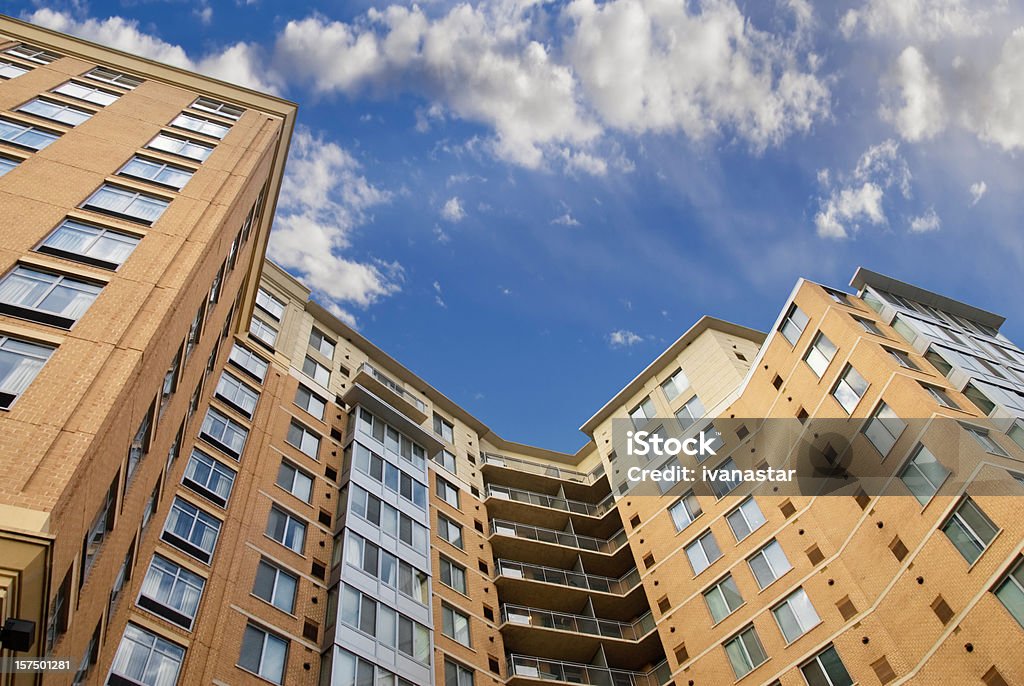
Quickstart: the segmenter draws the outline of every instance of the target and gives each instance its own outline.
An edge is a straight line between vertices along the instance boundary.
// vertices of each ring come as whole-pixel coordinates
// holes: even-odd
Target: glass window
[[[718,623],[741,606],[744,602],[732,576],[728,575],[709,589],[703,594],[714,623]]]
[[[830,646],[801,667],[801,671],[809,686],[853,686],[854,682],[848,673],[834,646]]]
[[[304,358],[303,367],[303,372],[308,376],[312,378],[322,386],[327,387],[330,379],[330,370],[326,367],[308,355]]]
[[[313,478],[287,461],[282,461],[279,470],[276,483],[290,493],[304,502],[310,502],[313,485]]]
[[[1022,449],[1024,449],[1024,421],[1018,419],[1010,428],[1006,434]]]
[[[320,436],[314,432],[293,419],[290,424],[286,440],[291,445],[295,447],[308,456],[314,459],[318,459],[318,453],[320,445]]]
[[[940,406],[952,409],[960,409],[956,402],[951,398],[945,389],[927,384],[921,383],[922,386]]]
[[[901,479],[921,505],[926,505],[950,473],[923,444],[919,444],[911,458],[900,474]]]
[[[229,360],[238,367],[246,371],[252,376],[261,382],[264,380],[269,364],[254,353],[235,343],[229,356]]]
[[[753,626],[750,626],[732,639],[724,644],[724,647],[737,679],[741,678],[750,673],[755,668],[767,660],[767,656]]]
[[[839,404],[848,414],[852,414],[868,387],[868,383],[864,379],[849,363],[845,368],[841,376],[833,389],[832,394]]]
[[[0,60],[0,79],[7,80],[12,79],[27,73],[30,69],[14,63],[2,60]]]
[[[812,604],[803,588],[799,588],[792,593],[779,605],[773,609],[774,616],[787,643],[792,642],[817,625],[821,621]]]
[[[853,319],[859,323],[865,332],[880,336],[885,336],[874,322],[870,320],[854,316]],[[867,295],[865,295],[865,301],[867,301]]]
[[[738,542],[744,539],[752,532],[757,529],[767,521],[755,500],[752,498],[748,498],[737,508],[727,515],[728,522]]]
[[[254,338],[272,349],[275,345],[278,332],[275,328],[257,317],[253,316],[250,321],[249,332]]]
[[[685,550],[695,574],[699,574],[706,569],[714,562],[722,556],[712,531],[708,530],[701,535],[698,539],[686,546]]]
[[[225,371],[220,377],[216,391],[217,396],[243,413],[246,417],[252,417],[260,394],[233,375]]]
[[[815,337],[811,345],[804,356],[804,360],[817,377],[821,378],[834,357],[837,350],[835,345],[820,331]]]
[[[885,402],[881,402],[864,427],[863,432],[882,457],[886,457],[906,427],[906,422],[898,416]]]
[[[994,410],[996,406],[982,391],[972,384],[968,384],[963,391],[964,395],[986,416],[990,415]]]
[[[219,115],[236,121],[245,111],[245,109],[237,106],[228,104],[206,97],[199,97],[191,106],[192,108]]]
[[[320,420],[323,420],[326,407],[326,401],[305,386],[300,384],[297,389],[295,403],[312,416]]]
[[[631,410],[629,415],[635,429],[640,430],[656,415],[655,405],[649,396],[638,405]]]
[[[11,159],[6,157],[0,156],[0,177],[4,176],[8,172],[14,169],[18,165],[18,161]]]
[[[437,517],[438,523],[438,535],[445,540],[457,548],[463,549],[462,527],[446,517],[439,513]]]
[[[985,451],[991,454],[1004,457],[1008,456],[1005,450],[997,443],[991,437],[988,430],[982,428],[969,425],[962,425],[965,430],[980,444]]]
[[[740,485],[739,475],[734,459],[728,458],[712,471],[716,473],[716,478],[707,480],[716,497],[720,499],[736,488]]]
[[[155,555],[143,582],[138,603],[142,607],[172,622],[190,630],[198,608],[205,584],[204,578],[163,557]]]
[[[161,151],[177,155],[201,162],[206,160],[213,151],[213,146],[185,138],[164,133],[160,133],[147,144],[147,148]]]
[[[182,479],[184,485],[222,507],[226,505],[232,489],[235,476],[235,472],[215,459],[199,450],[194,448]]]
[[[1003,605],[1023,628],[1024,626],[1024,558],[1020,558],[1001,582],[992,591]]]
[[[680,367],[669,378],[662,382],[661,387],[668,401],[670,402],[676,399],[690,385],[687,377]]]
[[[449,659],[445,659],[444,667],[445,669],[445,679],[444,686],[474,686],[473,670],[456,663]]]
[[[303,553],[306,528],[306,524],[297,518],[273,505],[269,512],[266,534],[274,540],[299,554]]]
[[[258,565],[254,583],[253,594],[287,613],[292,613],[294,609],[298,578],[265,560],[261,560]]]
[[[433,426],[435,434],[442,437],[442,439],[449,443],[453,443],[454,439],[454,425],[435,413],[433,419]]]
[[[335,343],[322,332],[318,329],[314,327],[311,331],[309,342],[310,346],[328,358],[333,358],[335,350]]]
[[[97,67],[84,74],[88,78],[121,87],[129,90],[133,89],[142,83],[142,79],[124,74],[105,67]]]
[[[168,200],[105,184],[84,202],[82,208],[125,217],[148,224],[157,221],[170,204]]]
[[[267,680],[277,684],[283,684],[285,667],[288,653],[288,641],[250,623],[246,627],[242,642],[241,652],[238,663],[240,667],[258,675]]]
[[[107,106],[118,100],[119,95],[93,86],[71,81],[69,81],[53,89],[53,92],[101,106]]]
[[[147,686],[175,686],[185,654],[185,648],[130,623],[126,627],[111,667],[111,673],[129,681]]]
[[[694,396],[683,405],[676,413],[676,417],[680,424],[682,430],[685,430],[705,415],[705,408],[698,397]]]
[[[92,112],[75,107],[40,98],[36,98],[17,108],[17,111],[33,115],[71,126],[75,126],[84,122],[91,118]]]
[[[460,508],[460,496],[458,488],[444,479],[439,475],[435,475],[436,483],[437,496],[456,509]]]
[[[233,457],[238,458],[244,449],[248,430],[214,407],[209,407],[201,429],[201,436],[215,444]]]
[[[268,314],[276,321],[280,321],[283,316],[286,307],[285,303],[264,289],[259,287],[256,297],[256,305],[262,310]]]
[[[690,491],[684,495],[672,505],[668,508],[674,525],[677,531],[681,531],[702,514],[702,509],[695,495]]]
[[[62,56],[51,51],[44,50],[28,44],[23,43],[6,49],[3,53],[40,64],[50,64]]]
[[[790,305],[790,307],[780,326],[780,331],[791,345],[795,346],[808,322],[808,318],[796,304]]]
[[[182,498],[176,496],[167,519],[162,537],[168,542],[203,562],[210,562],[219,534],[221,522]]]
[[[4,119],[0,119],[0,140],[35,150],[42,150],[61,136],[57,133],[19,122]]]
[[[9,409],[15,401],[28,387],[40,371],[55,348],[8,337],[0,334],[0,409]]]
[[[456,474],[457,466],[455,454],[445,449],[442,449],[435,458],[435,462],[452,474]]]
[[[463,594],[467,594],[466,577],[466,573],[464,568],[445,557],[440,556],[441,582],[447,586]]]
[[[915,363],[907,352],[900,350],[883,346],[883,348],[901,367],[913,370],[920,370],[920,367]]]
[[[149,181],[179,190],[183,188],[195,173],[191,170],[152,160],[135,155],[125,166],[120,169],[119,174]]]
[[[969,564],[973,564],[993,539],[999,530],[971,498],[965,497],[943,527],[943,531],[949,539]]]
[[[777,541],[773,540],[758,551],[755,555],[748,559],[748,564],[760,588],[765,588],[792,568],[781,546]]]
[[[446,604],[442,604],[442,633],[448,637],[467,647],[471,646],[471,638],[469,624],[469,616]]]
[[[200,117],[183,112],[176,117],[170,124],[171,127],[179,128],[189,130],[216,138],[221,139],[226,135],[230,128],[229,126]]]
[[[102,285],[59,274],[47,272],[19,265],[0,280],[0,303],[9,306],[6,311],[40,322],[68,328],[82,316],[97,297],[102,289]]]

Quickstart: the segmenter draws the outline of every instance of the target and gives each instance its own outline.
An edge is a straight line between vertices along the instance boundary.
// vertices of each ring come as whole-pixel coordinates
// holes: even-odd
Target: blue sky
[[[432,1],[422,3],[123,0],[106,2],[5,2],[6,13],[147,56],[283,95],[300,103],[299,122],[270,255],[313,287],[319,300],[506,438],[573,452],[584,440],[577,427],[702,314],[710,314],[756,328],[768,327],[799,276],[843,287],[860,264],[1006,315],[1006,335],[1023,340],[1021,199],[1024,105],[1024,12],[1006,2],[851,0],[837,3],[625,0],[554,2],[498,0],[471,5]]]

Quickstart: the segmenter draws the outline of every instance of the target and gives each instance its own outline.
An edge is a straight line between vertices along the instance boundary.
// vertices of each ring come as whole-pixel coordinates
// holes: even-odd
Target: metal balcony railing
[[[506,604],[502,606],[503,621],[514,624],[548,629],[552,629],[617,639],[636,641],[655,629],[655,622],[652,613],[649,611],[631,623],[557,612],[535,608]]]
[[[603,515],[614,506],[614,499],[610,493],[598,503],[590,503],[505,486],[487,485],[487,496],[549,508],[556,509],[576,514],[581,514],[598,517]]]
[[[509,675],[545,681],[596,686],[658,686],[667,682],[671,674],[665,662],[649,672],[636,672],[582,664],[517,655],[509,655],[508,669]]]
[[[640,576],[635,567],[618,579],[562,569],[500,559],[497,564],[497,574],[506,578],[523,579],[612,594],[625,595],[635,588],[640,582]]]
[[[427,407],[424,402],[405,389],[403,385],[395,381],[368,363],[364,362],[361,366],[361,371],[365,372],[408,402],[414,406],[421,412],[426,413]]]
[[[574,534],[569,532],[547,529],[504,520],[492,519],[490,523],[490,530],[493,534],[509,536],[546,543],[554,544],[584,550],[612,554],[626,543],[627,537],[624,530],[620,529],[608,539],[602,539]]]
[[[562,480],[590,485],[603,476],[603,468],[591,473],[585,473],[560,467],[556,465],[535,462],[515,457],[490,453],[482,453],[483,464],[491,464],[529,473],[542,475]]]

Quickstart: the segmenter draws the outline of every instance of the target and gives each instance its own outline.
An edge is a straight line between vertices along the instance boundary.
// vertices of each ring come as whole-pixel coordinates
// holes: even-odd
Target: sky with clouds
[[[1008,2],[848,0],[842,2],[683,0],[485,0],[479,3],[317,2],[140,0],[5,2],[4,12],[61,31],[287,97],[301,108],[270,249],[271,258],[305,281],[326,306],[507,438],[573,452],[583,442],[577,427],[703,313],[762,329],[770,325],[799,276],[843,287],[859,264],[1004,314],[1007,336],[1024,340],[1022,186],[1024,163],[1024,7]]]

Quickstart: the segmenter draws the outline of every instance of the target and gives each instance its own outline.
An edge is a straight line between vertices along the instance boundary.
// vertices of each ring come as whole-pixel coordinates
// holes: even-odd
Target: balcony
[[[523,489],[492,485],[488,485],[486,494],[488,498],[492,498],[531,505],[544,508],[555,509],[570,513],[594,517],[601,517],[615,507],[614,499],[610,494],[603,498],[600,502],[592,503],[539,493]]]
[[[636,672],[591,665],[553,660],[548,660],[519,655],[511,655],[508,662],[509,684],[524,684],[538,682],[548,682],[572,684],[583,684],[595,686],[659,686],[667,682],[672,674],[665,662],[648,672]]]
[[[544,629],[549,629],[597,636],[619,640],[637,641],[655,629],[655,622],[650,611],[631,623],[552,611],[515,605],[502,605],[502,620],[507,623]]]
[[[639,573],[635,567],[618,578],[504,559],[498,559],[496,566],[495,584],[499,587],[500,597],[510,605],[530,605],[543,607],[551,611],[571,613],[577,611],[590,599],[595,614],[602,617],[624,619],[636,617],[649,610]]]
[[[392,404],[416,423],[421,423],[426,420],[428,415],[426,403],[406,389],[402,384],[394,380],[370,364],[364,362],[359,367],[353,382],[362,384],[375,393]]]
[[[627,542],[627,536],[624,530],[620,529],[608,539],[602,539],[579,535],[574,533],[549,529],[508,521],[495,519],[490,521],[490,530],[492,535],[510,536],[522,539],[612,555]]]
[[[483,453],[482,458],[484,465],[492,465],[536,475],[546,476],[555,479],[588,485],[595,483],[598,479],[604,476],[603,470],[597,470],[601,473],[585,473],[560,467],[553,464],[536,462],[516,457],[491,453]]]

